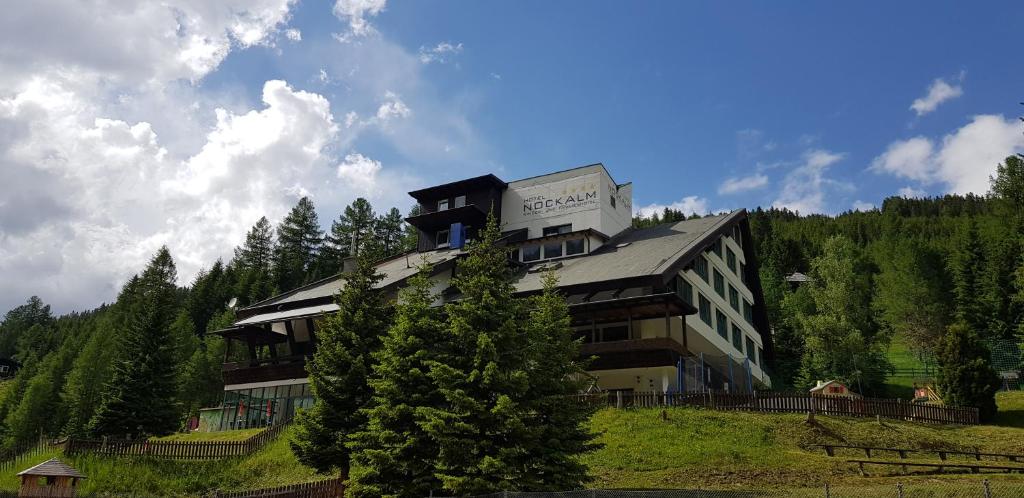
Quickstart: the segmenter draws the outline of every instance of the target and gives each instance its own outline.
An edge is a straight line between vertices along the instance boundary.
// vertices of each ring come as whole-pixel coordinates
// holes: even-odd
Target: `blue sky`
[[[887,196],[983,192],[998,161],[1024,149],[1019,23],[1024,7],[1020,2],[957,3],[953,2],[796,3],[766,2],[516,2],[349,0],[174,0],[113,3],[97,0],[14,2],[0,19],[0,208],[0,310],[9,308],[36,293],[59,310],[82,309],[113,299],[121,285],[163,244],[171,248],[182,285],[217,258],[228,258],[260,215],[278,222],[303,194],[313,198],[325,228],[357,196],[366,196],[379,208],[409,206],[408,190],[487,172],[509,180],[601,161],[619,182],[634,182],[634,207],[645,212],[668,206],[699,212],[770,205],[827,215],[876,206]]]

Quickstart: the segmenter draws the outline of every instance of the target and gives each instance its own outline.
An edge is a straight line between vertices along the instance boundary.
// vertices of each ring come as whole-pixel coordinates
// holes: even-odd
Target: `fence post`
[[[826,482],[824,488],[825,486],[825,498],[831,498],[830,485],[828,482]]]
[[[985,498],[992,498],[990,486],[990,483],[988,479],[985,479],[983,482],[984,490],[984,494]]]
[[[904,498],[904,495],[903,484],[900,482],[897,483],[898,498]]]

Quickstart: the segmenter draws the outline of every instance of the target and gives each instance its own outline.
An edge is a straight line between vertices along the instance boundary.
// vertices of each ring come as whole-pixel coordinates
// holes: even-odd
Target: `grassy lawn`
[[[80,486],[79,491],[84,494],[101,493],[132,493],[161,496],[198,496],[207,494],[215,489],[226,490],[250,489],[305,482],[324,478],[298,462],[289,448],[290,432],[287,432],[256,453],[250,456],[211,461],[187,461],[98,457],[93,455],[66,456],[57,451],[37,456],[22,463],[15,468],[0,473],[0,489],[9,490],[18,489],[17,472],[55,456],[79,470],[88,477]]]
[[[219,442],[228,442],[243,441],[262,432],[265,429],[259,428],[245,429],[214,432],[202,432],[180,433],[158,438],[152,438],[156,441],[165,441],[188,442],[196,441]]]
[[[592,419],[592,427],[601,433],[600,441],[606,447],[585,457],[595,479],[593,486],[604,488],[725,488],[818,486],[826,475],[834,483],[878,484],[884,488],[888,478],[865,479],[859,476],[855,466],[845,463],[843,458],[830,458],[812,445],[827,443],[925,449],[950,448],[1024,454],[1024,429],[989,425],[968,427],[942,426],[900,422],[863,419],[819,417],[817,426],[805,425],[805,416],[796,414],[747,414],[680,408],[667,410],[668,421],[661,420],[661,409],[603,410]],[[1024,404],[1024,396],[1000,396],[1000,403],[1011,410]],[[902,481],[926,479],[956,480],[964,476],[901,476]],[[894,473],[896,469],[878,468],[881,474]],[[849,453],[848,458],[859,457],[863,454]],[[1004,478],[1024,479],[1020,474]]]
[[[887,352],[887,357],[897,371],[915,370],[924,369],[926,366],[917,355],[911,350],[907,341],[903,336],[895,336],[892,341]],[[912,376],[901,375],[897,376],[890,376],[887,380],[885,397],[909,399],[913,397],[913,389],[915,382],[919,385],[930,379],[916,378]]]
[[[993,424],[1002,426],[1011,427],[1024,428],[1024,391],[998,392],[996,397],[999,410]]]

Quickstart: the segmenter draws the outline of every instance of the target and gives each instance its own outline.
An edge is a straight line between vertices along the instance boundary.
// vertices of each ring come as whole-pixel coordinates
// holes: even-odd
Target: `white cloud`
[[[660,215],[666,208],[679,211],[687,215],[696,214],[702,215],[710,212],[709,205],[706,198],[695,196],[686,196],[678,201],[668,204],[652,204],[634,209],[636,215],[648,217],[656,213]]]
[[[390,91],[385,94],[386,101],[377,108],[376,117],[380,123],[385,124],[390,121],[397,118],[405,118],[409,117],[412,111],[397,95]]]
[[[938,78],[930,85],[925,96],[915,99],[910,107],[919,117],[932,112],[937,109],[939,105],[947,101],[961,96],[963,93],[962,87],[958,84],[954,85],[949,84],[943,78]],[[963,74],[958,79],[962,80]]]
[[[982,194],[988,191],[988,178],[995,172],[997,164],[1001,163],[1007,156],[1024,151],[1024,137],[1021,133],[1017,122],[999,115],[980,115],[972,118],[970,122],[944,137],[940,142],[924,137],[915,137],[907,140],[894,142],[888,146],[887,150],[873,161],[871,169],[877,172],[883,172],[928,184],[942,183],[949,193],[972,193]]]
[[[333,10],[334,14],[340,19],[349,23],[349,31],[336,36],[339,41],[348,42],[360,37],[365,37],[376,33],[376,30],[369,21],[368,18],[378,15],[386,7],[386,0],[336,0]]]
[[[382,170],[382,164],[378,161],[369,158],[357,153],[352,153],[347,155],[342,163],[337,166],[337,177],[353,187],[357,191],[366,195],[374,193],[376,190],[378,173]]]
[[[856,200],[853,204],[853,210],[858,211],[864,211],[862,212],[870,211],[876,208],[876,207],[873,203]]]
[[[910,186],[906,186],[899,189],[897,193],[900,197],[909,198],[922,198],[927,196],[927,192],[921,189],[917,189]]]
[[[427,64],[435,62],[445,64],[454,56],[462,52],[463,48],[462,43],[453,44],[449,42],[442,42],[433,47],[429,47],[421,46],[419,50],[419,58],[422,63]]]
[[[300,29],[290,28],[284,31],[286,38],[292,41],[297,42],[302,40],[302,35]]]
[[[765,187],[768,183],[768,179],[766,175],[758,173],[744,177],[735,177],[726,179],[718,188],[718,193],[721,195],[735,194]]]
[[[779,196],[773,203],[773,207],[784,208],[804,214],[821,213],[826,211],[825,200],[826,188],[831,187],[848,187],[826,177],[825,170],[845,157],[844,153],[836,153],[820,149],[805,152],[801,163],[786,175]]]

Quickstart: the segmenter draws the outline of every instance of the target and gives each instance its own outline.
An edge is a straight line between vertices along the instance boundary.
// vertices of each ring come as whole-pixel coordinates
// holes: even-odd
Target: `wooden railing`
[[[863,452],[867,458],[873,458],[879,453],[895,453],[901,459],[906,459],[910,453],[936,454],[940,460],[945,461],[950,456],[970,457],[977,461],[985,459],[994,460],[1006,459],[1011,462],[1024,462],[1024,454],[1004,453],[995,453],[947,449],[917,449],[850,445],[849,445],[822,444],[814,446],[823,448],[827,456],[832,457],[836,455],[836,449],[845,449]]]
[[[343,497],[344,493],[343,479],[330,479],[327,480],[269,488],[228,492],[217,491],[213,494],[213,498],[336,498]]]
[[[768,391],[749,393],[732,393],[711,391],[701,392],[669,393],[612,391],[607,393],[578,395],[577,399],[583,402],[601,404],[616,408],[642,407],[692,406],[723,410],[777,413],[807,413],[812,411],[816,414],[864,417],[879,417],[888,419],[970,425],[978,423],[978,412],[977,408],[939,406],[919,404],[897,399],[851,398],[832,396],[814,396],[804,393],[789,393]]]
[[[248,455],[260,449],[279,435],[289,425],[286,423],[270,427],[244,440],[238,441],[183,441],[88,439],[68,438],[65,443],[66,454],[89,453],[110,456],[140,456],[175,459],[213,459]]]

